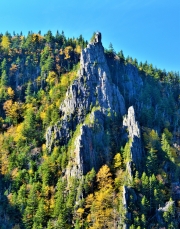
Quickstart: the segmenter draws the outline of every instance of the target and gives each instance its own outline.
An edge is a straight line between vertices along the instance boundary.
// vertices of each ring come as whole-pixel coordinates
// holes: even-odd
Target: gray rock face
[[[91,112],[90,117],[90,123],[83,123],[80,128],[80,133],[75,140],[74,144],[75,148],[71,153],[71,157],[69,163],[66,174],[68,176],[73,176],[80,177],[84,174],[85,174],[89,171],[94,167],[96,171],[97,170],[104,164],[109,162],[110,158],[109,152],[108,143],[106,140],[106,135],[104,127],[105,123],[105,118],[101,111],[98,110],[96,111]]]
[[[143,83],[142,79],[139,75],[138,70],[136,67],[131,64],[128,64],[126,65],[118,60],[120,59],[116,57],[117,58],[109,58],[107,59],[108,65],[110,69],[112,76],[113,83],[114,83],[119,87],[121,92],[123,96],[130,105],[133,105],[137,97],[137,96],[140,92],[143,85]]]
[[[123,186],[123,196],[122,200],[124,211],[124,218],[127,219],[122,221],[124,222],[120,222],[122,226],[123,229],[129,229],[129,224],[126,222],[131,220],[131,214],[132,213],[128,212],[128,205],[129,197],[129,193],[131,189],[126,186]]]
[[[137,123],[136,118],[133,106],[130,106],[128,110],[128,115],[124,117],[123,124],[123,126],[127,129],[128,133],[128,138],[131,139],[131,148],[130,150],[132,162],[136,165],[137,168],[139,168],[141,160],[142,160],[143,153],[142,151],[141,136],[138,121]]]
[[[93,166],[98,169],[104,163],[106,163],[109,157],[109,150],[106,146],[106,134],[104,130],[105,122],[105,117],[111,114],[117,114],[121,116],[125,114],[126,112],[124,99],[116,85],[112,83],[111,75],[106,60],[104,53],[104,49],[101,43],[101,35],[96,33],[96,39],[94,43],[90,44],[83,50],[82,50],[80,62],[80,69],[78,73],[78,77],[68,89],[66,93],[66,97],[60,108],[61,119],[57,124],[47,129],[46,136],[46,145],[50,153],[53,145],[64,145],[68,143],[73,131],[75,131],[78,124],[82,124],[79,135],[75,141],[75,151],[71,153],[71,158],[73,158],[73,165],[67,172],[67,174],[72,175],[83,174],[90,170]],[[86,114],[91,114],[92,118],[97,124],[93,126],[85,123]],[[93,107],[99,108],[92,112]],[[95,144],[95,138],[98,144]]]
[[[95,35],[95,43],[101,43],[101,33],[99,32],[98,31]]]
[[[81,55],[80,66],[79,77],[68,90],[66,94],[66,98],[60,108],[61,113],[64,115],[76,114],[78,117],[78,123],[83,121],[85,115],[90,109],[92,107],[98,104],[100,107],[103,113],[107,113],[107,109],[123,114],[125,113],[125,109],[124,100],[118,89],[115,85],[110,82],[111,76],[106,61],[104,54],[104,49],[100,43],[94,43],[88,45],[86,49],[83,50]]]

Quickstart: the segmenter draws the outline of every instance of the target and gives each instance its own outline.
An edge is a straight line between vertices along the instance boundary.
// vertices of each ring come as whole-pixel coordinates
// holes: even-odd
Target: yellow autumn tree
[[[23,131],[24,133],[24,127],[25,129],[24,124],[25,123],[20,123],[17,127],[16,132],[16,136],[14,137],[14,141],[18,143],[19,142],[25,141],[26,140],[26,136],[25,138]]]
[[[2,36],[1,46],[5,49],[8,49],[10,46],[10,41],[8,37],[9,36],[4,36],[6,35]]]
[[[117,153],[114,158],[114,166],[115,170],[116,168],[120,168],[122,165],[122,157],[120,153]]]
[[[108,166],[107,165],[103,165],[97,174],[97,178],[98,186],[99,189],[106,187],[112,187],[112,181],[113,183],[112,176],[112,175]]]
[[[58,79],[57,75],[54,71],[50,71],[48,76],[46,80],[47,83],[51,86],[53,86],[58,83]]]
[[[6,116],[7,116],[15,123],[17,123],[18,117],[19,119],[22,113],[22,104],[18,102],[14,102],[14,104],[12,100],[8,100],[4,103],[3,108],[5,110]]]
[[[74,49],[70,46],[68,46],[64,49],[65,59],[69,59],[70,57],[70,55],[73,50]]]
[[[112,175],[108,166],[104,164],[101,168],[97,174],[98,189],[100,190],[96,191],[94,195],[92,194],[88,195],[86,199],[86,206],[85,206],[88,211],[89,208],[89,213],[87,217],[87,221],[90,229],[109,228],[114,228],[113,224],[116,216],[116,213],[115,194],[114,190],[113,185]]]
[[[81,46],[79,45],[77,45],[74,51],[78,54],[80,54],[82,49],[81,50]]]
[[[8,87],[7,90],[8,97],[11,99],[13,99],[15,94],[13,89],[10,87]]]

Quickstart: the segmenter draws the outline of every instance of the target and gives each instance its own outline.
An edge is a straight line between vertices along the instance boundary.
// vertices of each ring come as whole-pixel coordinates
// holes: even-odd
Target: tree
[[[129,140],[126,144],[124,148],[123,154],[124,162],[125,163],[132,161],[131,154],[131,146],[132,142],[131,144],[132,140],[130,138]]]
[[[96,174],[95,169],[94,171],[94,167],[91,171],[86,174],[84,182],[84,189],[86,194],[90,192],[91,191],[92,193],[94,186],[94,182]]]
[[[148,153],[146,161],[146,165],[148,173],[149,174],[157,173],[158,164],[157,151],[158,150],[156,150],[152,148],[151,148],[149,152]]]
[[[175,218],[175,206],[173,201],[172,200],[171,198],[167,204],[168,204],[168,209],[163,213],[163,217],[167,227],[169,229],[177,228],[177,226]]]
[[[2,73],[1,78],[1,87],[7,87],[8,83],[8,77],[6,72],[5,69]]]
[[[63,217],[65,218],[61,218],[61,221],[65,221],[63,222],[66,223],[66,208],[65,201],[66,203],[65,194],[66,189],[65,191],[66,186],[65,188],[65,183],[62,179],[61,177],[58,181],[57,186],[57,191],[55,195],[55,201],[54,214],[53,212],[54,217],[58,217],[61,213],[62,216],[61,217],[65,216]]]
[[[70,46],[68,46],[64,49],[65,59],[70,59],[71,58],[71,54],[73,50],[74,49]]]
[[[26,186],[24,183],[23,185],[19,187],[17,200],[18,206],[19,209],[21,213],[23,213],[26,205]]]
[[[31,102],[32,97],[33,93],[33,88],[32,83],[33,82],[29,81],[27,87],[25,94],[26,94],[26,101],[27,103]]]
[[[147,224],[147,222],[145,214],[142,214],[141,219],[142,224],[143,228],[146,228]]]
[[[112,43],[110,43],[109,46],[109,51],[110,53],[114,53],[114,49]]]
[[[4,35],[2,38],[1,45],[4,49],[9,49],[10,45],[10,42],[9,37]]]
[[[114,166],[115,170],[116,168],[120,168],[122,165],[122,157],[120,153],[117,153],[114,158]]]
[[[10,87],[8,87],[7,90],[8,97],[11,99],[13,99],[15,94],[14,90]]]
[[[170,144],[172,140],[173,136],[171,132],[166,128],[165,128],[163,132],[165,134],[166,138],[166,139],[168,142]]]
[[[149,179],[145,172],[144,171],[141,178],[142,186],[142,192],[145,196],[149,196]]]
[[[8,95],[7,91],[8,81],[8,77],[5,70],[2,72],[0,86],[0,99],[2,100],[6,100],[6,99]]]
[[[125,62],[125,58],[122,50],[121,51],[117,53],[117,55],[120,59],[120,60],[123,64]]]
[[[48,34],[45,34],[45,38],[48,43],[51,44],[52,43],[54,38],[51,31],[50,30],[46,33]]]
[[[35,113],[32,107],[31,106],[27,108],[26,109],[26,110],[24,118],[24,122],[22,123],[24,128],[22,131],[22,134],[26,140],[27,143],[32,144],[39,139],[41,139],[41,135],[40,132],[37,131],[37,125]]]
[[[39,228],[43,226],[41,225],[45,225],[46,220],[45,209],[45,203],[43,198],[39,200],[38,207],[35,215],[33,220],[36,225],[36,228]]]
[[[6,58],[4,58],[1,64],[1,69],[2,73],[3,71],[7,71],[7,63]]]
[[[12,100],[8,100],[4,103],[3,108],[5,111],[7,117],[11,119],[10,120],[14,123],[17,124],[18,119],[21,117],[23,109],[22,106],[22,104],[18,102],[14,102],[14,104]]]
[[[96,32],[93,32],[93,34],[90,40],[91,43],[95,41],[95,38]]]
[[[141,212],[146,215],[147,215],[147,214],[149,210],[149,202],[146,197],[147,196],[143,196],[143,197],[141,201]]]
[[[44,70],[48,72],[48,71],[52,71],[54,66],[54,58],[53,60],[52,56],[49,55],[46,61],[45,60]]]
[[[46,80],[46,81],[50,86],[51,87],[58,83],[58,78],[55,72],[53,71],[49,71],[49,74]]]
[[[26,226],[27,229],[31,229],[33,225],[33,220],[38,206],[37,195],[35,184],[33,184],[30,190],[27,201],[27,205],[25,209],[25,211],[23,217],[23,221]]]
[[[163,133],[162,136],[161,142],[161,146],[162,150],[167,154],[164,156],[170,159],[168,160],[172,160],[173,159],[170,146],[169,144],[165,133]]]
[[[97,177],[98,187],[100,189],[106,187],[112,187],[113,180],[112,179],[112,175],[108,166],[107,165],[103,165],[100,169],[96,176]]]
[[[137,190],[140,191],[141,180],[140,180],[139,176],[139,172],[137,171],[136,170],[134,181],[134,185]]]
[[[86,199],[86,208],[89,209],[90,207],[90,213],[88,214],[87,221],[89,224],[91,229],[107,227],[112,228],[114,222],[113,220],[115,216],[116,208],[115,202],[113,201],[114,197],[113,183],[112,179],[112,175],[108,166],[104,165],[105,166],[102,166],[97,174],[98,189],[99,189],[94,195],[93,197],[93,194],[88,195]]]

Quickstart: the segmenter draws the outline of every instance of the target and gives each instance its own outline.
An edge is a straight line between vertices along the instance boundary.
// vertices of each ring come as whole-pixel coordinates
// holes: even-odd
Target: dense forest
[[[100,93],[96,81],[90,82],[87,75],[88,69],[83,70],[82,63],[85,59],[82,52],[88,45],[88,50],[101,50],[101,44],[94,33],[89,45],[81,35],[77,38],[67,38],[63,32],[54,35],[49,30],[46,35],[30,32],[26,35],[13,33],[0,34],[0,229],[54,229],[72,228],[77,229],[92,228],[112,228],[116,229],[123,228],[137,229],[156,228],[179,228],[180,217],[180,73],[161,70],[146,62],[142,63],[128,56],[124,57],[123,50],[116,53],[111,43],[101,56],[106,60],[107,66],[95,61],[89,65],[95,73],[107,70],[109,88],[113,86],[112,92],[117,91],[117,100],[122,95],[122,100],[125,104],[120,113],[102,107],[98,99]],[[69,168],[75,166],[72,152],[77,151],[77,140],[81,133],[83,143],[83,134],[88,132],[90,137],[90,131],[96,136],[103,136],[99,142],[92,141],[92,149],[96,148],[97,155],[103,159],[86,159],[87,164],[82,174],[72,175],[73,173]],[[72,101],[70,91],[77,82],[82,84],[90,98],[96,98],[86,110],[80,106],[75,106],[75,113],[70,116],[66,109],[64,101]],[[66,135],[60,137],[60,132],[55,132],[56,127],[61,129],[61,121],[69,123]],[[134,124],[138,134],[136,139],[128,126],[133,124],[129,114],[133,115]],[[83,91],[79,85],[76,99],[84,101]],[[51,144],[47,144],[50,129],[51,127]],[[137,155],[133,156],[134,149],[139,145],[141,149],[136,149]],[[88,85],[95,88],[92,96]],[[116,103],[112,102],[112,108]],[[67,120],[63,118],[67,114]],[[72,123],[68,120],[73,118]],[[86,126],[90,129],[85,131]],[[132,79],[135,75],[137,79]]]

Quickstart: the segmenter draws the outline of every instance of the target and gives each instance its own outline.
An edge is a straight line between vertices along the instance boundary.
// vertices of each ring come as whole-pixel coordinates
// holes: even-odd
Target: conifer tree
[[[45,210],[45,203],[43,198],[41,198],[40,201],[37,202],[39,202],[37,210],[33,220],[34,222],[34,226],[36,223],[36,228],[41,228],[43,224],[44,226],[46,221]]]
[[[0,99],[2,100],[6,100],[6,99],[8,96],[7,90],[8,82],[8,78],[7,74],[5,70],[4,69],[1,76],[0,87]]]
[[[27,205],[25,209],[25,211],[23,217],[23,221],[27,229],[31,229],[33,225],[33,222],[36,211],[38,206],[37,195],[36,191],[35,184],[33,184],[30,190],[27,200]]]

